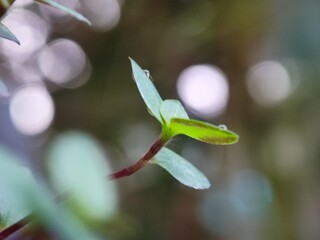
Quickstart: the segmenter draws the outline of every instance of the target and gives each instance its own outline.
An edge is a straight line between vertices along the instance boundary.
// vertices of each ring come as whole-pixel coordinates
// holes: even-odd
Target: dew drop
[[[149,79],[153,80],[149,70],[145,69],[143,70],[145,74],[146,74]]]
[[[223,124],[220,124],[218,127],[223,130],[228,130],[227,126]]]
[[[150,71],[146,69],[143,70],[145,74],[149,77],[150,77]]]

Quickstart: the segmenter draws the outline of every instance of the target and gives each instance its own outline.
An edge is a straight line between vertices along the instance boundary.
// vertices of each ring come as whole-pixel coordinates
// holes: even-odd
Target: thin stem
[[[33,214],[29,214],[20,220],[4,229],[1,231],[0,232],[0,240],[5,240],[5,239],[21,229],[34,220],[34,216]],[[64,193],[59,195],[55,198],[56,203],[60,203],[64,201],[69,195],[68,191]]]
[[[137,171],[146,165],[169,141],[171,137],[168,133],[166,134],[161,134],[144,155],[134,164],[126,168],[114,173],[111,174],[107,177],[111,180],[129,176]],[[0,232],[0,240],[5,240],[5,239],[21,229],[33,220],[33,218],[32,214],[30,214],[12,225],[1,231]],[[63,194],[58,196],[57,195],[56,201],[59,203],[63,201],[68,195],[69,194]]]
[[[163,147],[167,144],[170,138],[161,134],[149,149],[137,162],[130,166],[114,173],[111,174],[107,177],[110,179],[118,179],[120,178],[129,176],[136,172],[147,164],[161,149]]]
[[[7,238],[8,237],[21,229],[31,222],[32,218],[32,214],[28,215],[17,222],[6,228],[0,232],[0,240],[3,240]]]

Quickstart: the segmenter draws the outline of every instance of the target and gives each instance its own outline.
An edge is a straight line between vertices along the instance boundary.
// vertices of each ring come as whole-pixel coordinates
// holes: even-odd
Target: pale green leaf
[[[3,38],[10,40],[20,45],[20,43],[18,39],[16,37],[6,26],[1,23],[0,24],[0,37]]]
[[[171,100],[165,100],[161,103],[160,110],[162,116],[165,121],[169,124],[172,118],[178,118],[189,119],[188,115],[179,100],[173,100],[169,99]]]
[[[90,219],[104,220],[111,217],[116,209],[117,205],[117,197],[114,182],[110,181],[106,181],[106,177],[110,172],[107,160],[100,147],[94,139],[86,134],[78,132],[69,132],[56,137],[49,149],[48,169],[52,183],[58,194],[69,193],[72,198],[73,207],[76,212]]]
[[[162,124],[162,120],[160,112],[160,106],[162,102],[162,100],[158,92],[152,82],[146,74],[145,71],[141,69],[141,68],[133,59],[129,58],[131,62],[133,77],[136,83],[140,93],[150,113]]]
[[[210,187],[210,183],[206,176],[202,173],[189,162],[183,158],[179,155],[167,148],[162,148],[151,161],[151,163],[157,164],[165,169],[175,178],[183,184],[190,187],[197,189],[206,189]]]
[[[52,195],[44,185],[39,185],[38,191],[30,197],[30,201],[34,209],[32,216],[37,219],[40,224],[46,229],[54,234],[58,239],[79,240],[79,236],[81,236],[80,239],[85,239],[96,240],[101,239],[96,236],[96,234],[87,228],[79,218],[72,213],[66,204],[57,204],[54,199],[55,199]]]
[[[90,239],[94,240],[99,239],[90,233],[77,218],[75,218],[65,206],[56,204],[54,200],[55,198],[43,184],[36,182],[30,170],[22,165],[20,159],[12,153],[0,146],[0,225],[0,229],[5,228],[32,214],[32,219],[40,219],[39,223],[50,231],[54,231],[55,235],[62,239],[78,240],[80,235],[84,239]]]
[[[20,159],[8,150],[0,146],[0,214],[0,226],[6,227],[18,221],[31,213],[33,209],[29,206],[27,202],[29,195],[34,189],[36,185],[35,181],[29,169],[22,166]]]
[[[176,134],[183,134],[195,139],[208,143],[213,144],[225,145],[226,144],[235,144],[238,140],[238,135],[230,131],[225,129],[225,127],[220,127],[207,123],[195,120],[189,119],[173,118],[170,123],[170,127],[172,131]]]
[[[3,7],[8,8],[13,4],[14,0],[1,0],[0,3],[1,3]]]
[[[88,24],[89,25],[91,25],[91,23],[88,19],[78,12],[63,5],[52,0],[35,0],[35,1],[46,4],[61,10],[64,11],[73,16],[79,20],[84,22]]]

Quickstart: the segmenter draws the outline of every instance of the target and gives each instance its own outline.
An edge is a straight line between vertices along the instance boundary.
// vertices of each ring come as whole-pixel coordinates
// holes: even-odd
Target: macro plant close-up
[[[177,100],[162,100],[159,94],[146,73],[134,60],[130,59],[133,71],[133,77],[144,100],[149,112],[161,123],[162,127],[161,134],[151,147],[148,152],[143,155],[141,159],[133,165],[129,167],[112,174],[110,179],[115,179],[133,174],[149,162],[157,164],[164,168],[178,180],[188,186],[198,189],[203,189],[208,188],[210,184],[207,178],[191,164],[170,150],[163,147],[175,136],[181,134],[186,135],[190,137],[207,143],[216,144],[234,144],[238,139],[237,135],[227,130],[224,125],[216,126],[203,122],[190,119],[181,103]]]
[[[317,0],[300,1],[212,0],[175,0],[165,1],[135,0],[0,0],[0,240],[58,239],[65,240],[247,240],[318,240],[320,236],[320,197],[319,186],[320,133],[317,129],[320,118],[319,84],[320,30],[318,25],[320,4]]]

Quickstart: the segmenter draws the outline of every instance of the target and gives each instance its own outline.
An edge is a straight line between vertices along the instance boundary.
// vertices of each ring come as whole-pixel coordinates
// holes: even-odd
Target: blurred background
[[[216,125],[223,124],[240,135],[239,143],[229,146],[212,146],[179,136],[168,146],[186,158],[207,175],[213,185],[209,190],[197,191],[182,185],[157,166],[148,166],[132,176],[116,181],[116,190],[110,192],[116,214],[107,222],[109,239],[130,240],[156,239],[200,240],[315,240],[320,239],[320,133],[319,129],[320,115],[320,2],[316,0],[211,0],[94,0],[70,0],[58,1],[82,13],[92,22],[91,28],[60,11],[25,0],[17,0],[2,22],[20,39],[21,45],[0,39],[0,145],[19,156],[35,173],[50,181],[46,171],[55,152],[62,150],[55,146],[57,141],[67,141],[73,151],[65,151],[65,160],[76,156],[78,148],[90,158],[95,156],[83,144],[76,145],[79,136],[99,148],[103,153],[103,157],[114,171],[129,165],[148,149],[161,130],[159,124],[149,115],[133,81],[128,56],[132,57],[144,68],[149,70],[156,86],[163,98],[177,98],[184,104],[191,118],[201,119]]]

